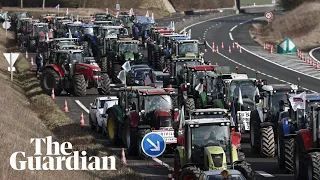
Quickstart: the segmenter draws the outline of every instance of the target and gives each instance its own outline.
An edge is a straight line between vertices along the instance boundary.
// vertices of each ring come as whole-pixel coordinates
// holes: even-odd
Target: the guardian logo
[[[10,165],[13,169],[18,170],[65,170],[63,169],[72,170],[116,170],[116,160],[114,156],[96,157],[98,156],[87,157],[87,151],[81,151],[81,156],[79,151],[72,151],[72,144],[69,142],[63,142],[61,145],[57,142],[52,142],[52,138],[53,137],[49,136],[45,138],[33,138],[30,140],[30,144],[35,143],[35,152],[33,156],[26,157],[26,153],[22,151],[16,152],[11,155],[10,160]],[[41,147],[42,143],[46,145],[47,149],[46,153],[44,155],[41,151]],[[52,150],[54,146],[54,154]]]

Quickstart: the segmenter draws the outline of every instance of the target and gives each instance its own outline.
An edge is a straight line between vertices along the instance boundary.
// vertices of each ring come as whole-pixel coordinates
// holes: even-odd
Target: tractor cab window
[[[57,60],[58,64],[64,64],[69,63],[68,56],[68,54],[66,53],[58,53],[57,56]]]
[[[81,31],[81,26],[69,26],[69,28],[72,34],[80,33]]]
[[[175,64],[175,70],[176,72],[174,73],[179,74],[182,69],[184,68],[184,65],[189,66],[201,65],[200,64],[200,62],[198,61],[177,61]]]
[[[153,24],[141,24],[141,31],[146,31],[150,30],[153,26]]]
[[[192,139],[191,139],[192,155],[194,162],[202,162],[204,157],[200,157],[199,154],[204,154],[201,152],[204,152],[203,148],[209,146],[218,146],[223,148],[227,155],[230,143],[230,131],[229,126],[225,125],[223,125],[219,123],[220,124],[217,124],[199,125],[199,127],[195,126],[194,127],[190,127],[191,129]]]
[[[194,71],[193,76],[193,84],[195,88],[198,84],[200,84],[202,78],[202,83],[205,83],[206,79],[205,76],[206,78],[206,72],[204,71]]]
[[[284,101],[285,104],[288,104],[286,92],[282,92],[278,91],[271,96],[269,96],[269,100],[268,101],[270,109],[270,113],[271,112],[275,113],[278,112],[280,107],[279,106],[279,102],[280,100]]]
[[[253,100],[256,93],[256,88],[253,82],[251,81],[232,81],[230,85],[230,97],[235,99],[239,98],[239,91],[241,91],[242,98]]]
[[[88,27],[83,29],[83,33],[89,35],[94,35],[94,31],[93,27]]]
[[[170,96],[168,95],[152,95],[150,96],[146,96],[145,99],[144,108],[146,112],[150,112],[159,109],[164,111],[173,109],[172,108],[172,100]]]
[[[119,46],[119,52],[129,52],[138,53],[139,50],[138,45],[139,44],[133,43],[120,43]]]
[[[120,34],[120,32],[118,28],[114,28],[112,29],[108,29],[104,32],[105,34],[105,36],[110,35],[116,34]]]
[[[34,25],[34,31],[35,35],[38,35],[40,32],[47,33],[49,32],[49,29],[47,25]]]
[[[224,114],[217,114],[219,113],[215,114],[204,114],[198,113],[200,114],[193,114],[191,115],[191,119],[196,119],[211,118],[224,118],[227,116]]]
[[[193,42],[191,43],[180,43],[179,46],[179,55],[185,55],[187,53],[191,53],[198,54],[199,48],[197,43],[193,43]]]
[[[72,60],[75,62],[83,63],[84,62],[84,58],[82,53],[80,52],[74,52],[76,53],[72,53],[71,57],[71,61]]]

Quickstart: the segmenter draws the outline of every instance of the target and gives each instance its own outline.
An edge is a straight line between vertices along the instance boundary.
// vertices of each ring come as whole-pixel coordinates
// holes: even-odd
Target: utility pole
[[[42,8],[44,11],[45,5],[45,0],[43,0]]]
[[[20,8],[23,8],[23,0],[21,0],[20,3]]]

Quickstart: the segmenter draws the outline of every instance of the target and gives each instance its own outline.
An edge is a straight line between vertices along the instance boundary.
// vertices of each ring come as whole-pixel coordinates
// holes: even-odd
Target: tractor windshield
[[[188,53],[198,54],[199,50],[198,48],[198,44],[196,43],[190,42],[192,43],[183,43],[179,44],[179,55],[182,56]]]
[[[165,111],[168,110],[168,111],[172,109],[172,100],[170,96],[168,95],[152,95],[150,96],[146,96],[145,99],[145,110],[146,112],[150,112],[156,110],[161,110]]]
[[[139,44],[133,43],[120,43],[119,46],[119,52],[129,52],[138,53],[139,50],[138,45]]]
[[[81,31],[81,26],[69,26],[69,28],[72,34],[80,33]]]
[[[77,44],[73,41],[62,41],[58,42],[58,44],[60,47],[68,45],[75,45]]]
[[[256,88],[253,82],[251,80],[249,81],[232,81],[230,87],[230,96],[231,100],[232,98],[236,99],[239,98],[239,92],[241,92],[242,98],[251,99],[249,100],[254,100],[254,97],[256,93]]]
[[[191,115],[191,119],[196,119],[211,118],[224,118],[225,116],[225,115],[221,113],[221,114],[216,113],[218,114],[204,114],[198,113],[200,114],[193,114]]]
[[[179,74],[182,69],[184,68],[184,65],[189,66],[193,66],[200,65],[200,62],[198,61],[177,61],[175,65],[176,67],[175,66],[176,72],[176,74]]]
[[[38,35],[40,32],[47,33],[49,32],[49,29],[47,25],[35,25],[34,30],[36,35]]]
[[[191,138],[192,152],[192,157],[194,161],[192,162],[202,162],[203,160],[203,156],[198,156],[201,154],[203,155],[204,150],[203,148],[207,146],[218,146],[223,148],[226,153],[227,154],[229,154],[225,151],[228,151],[230,143],[230,133],[229,126],[220,124],[216,123],[218,124],[208,124],[200,125],[199,127],[195,126],[196,127],[191,128],[192,140]]]
[[[81,63],[85,62],[84,61],[83,53],[79,52],[74,52],[76,53],[72,53],[71,58],[71,60]]]
[[[278,112],[280,107],[279,106],[279,101],[282,100],[283,100],[286,105],[288,103],[287,98],[286,92],[288,91],[283,92],[277,91],[276,93],[271,96],[270,97],[269,103],[270,111],[272,112],[276,112],[274,113]]]
[[[153,26],[153,24],[141,24],[141,31],[145,31],[150,30]]]

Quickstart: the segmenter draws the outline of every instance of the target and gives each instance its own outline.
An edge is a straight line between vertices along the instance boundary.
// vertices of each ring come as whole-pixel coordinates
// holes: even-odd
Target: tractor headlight
[[[267,109],[263,109],[263,113],[267,113],[269,111]]]

